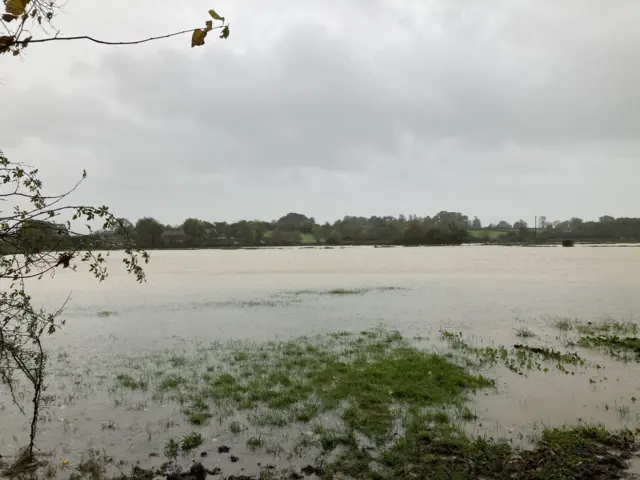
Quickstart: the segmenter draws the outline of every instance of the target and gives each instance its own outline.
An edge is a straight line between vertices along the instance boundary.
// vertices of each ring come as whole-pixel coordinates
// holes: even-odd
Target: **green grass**
[[[148,385],[147,381],[135,378],[128,374],[118,374],[116,377],[116,382],[119,387],[134,390],[146,390]]]
[[[536,337],[535,333],[528,329],[524,327],[515,330],[515,334],[517,337],[524,338],[532,338]]]
[[[575,374],[568,371],[565,365],[584,366],[586,361],[576,353],[568,352],[559,352],[552,348],[529,345],[515,344],[510,350],[503,346],[493,347],[474,347],[463,339],[461,333],[441,331],[441,336],[448,344],[451,349],[461,352],[469,359],[474,358],[481,365],[494,365],[498,363],[504,364],[507,368],[515,373],[522,374],[532,370],[549,371],[549,367],[542,362],[553,362],[552,366],[557,370],[567,374]]]
[[[263,447],[264,445],[264,440],[260,437],[256,437],[254,436],[247,439],[246,444],[247,448],[251,451],[254,451],[259,449]]]
[[[562,331],[568,331],[572,329],[574,325],[575,322],[576,321],[568,318],[559,318],[554,320],[553,325],[556,328]]]
[[[203,444],[203,439],[202,435],[198,432],[193,432],[183,437],[181,444],[181,449],[187,452],[192,450],[198,447]]]
[[[632,321],[619,321],[612,319],[606,319],[596,322],[575,322],[575,328],[580,334],[587,335],[592,335],[600,333],[605,334],[630,335],[637,335],[639,331],[639,327],[637,323]]]
[[[557,428],[544,430],[533,449],[521,451],[513,448],[510,444],[480,438],[470,439],[457,427],[445,422],[437,423],[421,418],[409,425],[406,435],[377,458],[377,467],[373,470],[370,456],[363,451],[344,453],[329,468],[330,474],[350,475],[360,479],[402,478],[461,479],[473,478],[565,479],[617,478],[626,467],[625,460],[635,448],[635,435],[628,430],[610,432],[599,426],[581,426],[573,428]]]
[[[334,288],[326,290],[302,290],[285,292],[284,295],[292,295],[296,296],[301,295],[338,295],[336,296],[345,295],[360,295],[372,292],[382,292],[389,291],[404,290],[403,288],[390,286],[386,287],[378,287],[356,288]]]
[[[480,229],[473,230],[467,230],[472,237],[482,239],[487,237],[491,240],[495,240],[510,233],[510,232],[500,230]]]
[[[310,339],[306,338],[285,342],[273,342],[260,345],[234,344],[216,349],[221,365],[226,365],[225,370],[218,369],[191,375],[161,374],[152,378],[157,382],[156,391],[172,392],[183,405],[182,412],[192,425],[203,425],[211,418],[214,405],[218,411],[222,406],[230,412],[243,412],[250,424],[257,428],[272,427],[280,428],[298,423],[311,423],[321,415],[332,415],[346,427],[379,442],[388,440],[397,417],[397,407],[416,408],[448,405],[461,408],[469,391],[493,386],[493,382],[481,375],[473,375],[444,357],[415,348],[397,332],[370,330],[357,334],[344,333]],[[187,368],[195,367],[200,362],[171,354],[164,361],[171,366],[187,364]],[[162,365],[155,365],[156,371],[162,371]]]
[[[565,318],[558,318],[553,321],[553,326],[562,331],[575,331],[581,335],[606,334],[629,335],[637,335],[640,330],[640,326],[636,322],[629,320],[622,321],[608,318],[597,321],[581,321],[577,319]]]
[[[619,337],[615,335],[589,335],[581,337],[578,341],[578,345],[587,348],[602,348],[613,357],[625,361],[631,360],[640,361],[640,338],[632,337]]]
[[[582,365],[585,361],[576,354],[544,346],[516,344],[510,347],[476,347],[465,341],[462,333],[441,332],[442,338],[456,354],[440,355],[418,348],[398,332],[376,329],[358,333],[338,332],[322,336],[285,341],[199,345],[195,356],[177,356],[173,351],[131,364],[135,376],[119,375],[116,382],[131,389],[143,378],[180,405],[180,410],[191,424],[203,425],[215,414],[219,432],[247,435],[236,440],[245,442],[248,450],[281,457],[308,453],[323,469],[322,478],[352,478],[377,480],[396,478],[462,479],[475,478],[562,479],[619,478],[636,446],[635,434],[628,430],[612,432],[598,425],[543,429],[529,450],[516,449],[511,443],[468,436],[464,423],[478,418],[466,400],[472,391],[492,388],[494,381],[460,366],[464,362],[475,367],[501,362],[518,374],[531,369],[547,370],[546,364],[569,374],[563,365]],[[640,339],[607,335],[584,335],[584,346],[614,349],[635,354],[640,351]],[[193,432],[179,440],[170,439],[165,446],[165,456],[174,460],[182,453],[191,452],[204,442],[201,432]],[[631,406],[615,405],[621,421],[631,417]],[[183,366],[180,375],[170,369],[177,364]],[[570,327],[578,332],[575,320]],[[619,327],[607,327],[606,333]]]

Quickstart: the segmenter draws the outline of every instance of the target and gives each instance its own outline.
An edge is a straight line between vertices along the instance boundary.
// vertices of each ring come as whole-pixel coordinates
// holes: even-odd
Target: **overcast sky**
[[[23,59],[5,56],[0,59],[0,146],[11,159],[39,166],[51,190],[65,189],[87,168],[89,177],[76,196],[76,201],[110,205],[114,213],[133,219],[152,215],[164,223],[177,224],[189,215],[213,221],[247,218],[273,219],[293,210],[330,221],[345,215],[432,214],[441,210],[457,210],[489,222],[545,215],[550,219],[640,215],[640,6],[636,0],[252,0],[220,0],[177,2],[158,0],[70,0],[56,22],[63,36],[87,34],[107,40],[130,40],[203,25],[209,8],[214,7],[232,23],[230,39],[222,41],[213,36],[204,47],[191,49],[188,35],[134,47],[110,47],[81,42],[54,42],[29,46]]]

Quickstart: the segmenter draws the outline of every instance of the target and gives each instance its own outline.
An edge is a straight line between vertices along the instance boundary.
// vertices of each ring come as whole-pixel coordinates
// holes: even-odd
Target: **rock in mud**
[[[219,454],[228,453],[230,452],[230,447],[229,447],[225,445],[220,445],[222,446],[218,447],[218,452]]]

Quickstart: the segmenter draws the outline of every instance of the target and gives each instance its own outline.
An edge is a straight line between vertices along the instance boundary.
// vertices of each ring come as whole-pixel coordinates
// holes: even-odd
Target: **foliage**
[[[148,254],[136,248],[125,235],[116,243],[106,242],[99,237],[77,233],[73,228],[81,221],[100,223],[104,229],[122,228],[123,224],[104,207],[65,205],[64,201],[86,177],[86,172],[72,189],[62,194],[46,195],[37,170],[12,162],[0,151],[0,198],[5,202],[0,214],[0,277],[5,287],[0,293],[0,379],[9,389],[15,402],[24,414],[24,409],[13,393],[17,374],[22,374],[31,384],[33,414],[31,423],[29,455],[33,450],[40,398],[45,388],[43,383],[46,354],[42,344],[42,337],[53,333],[65,322],[59,318],[63,308],[50,312],[35,308],[27,289],[31,282],[41,279],[46,275],[53,277],[59,268],[76,270],[78,262],[86,264],[90,272],[101,282],[107,277],[106,254],[94,253],[94,249],[107,247],[124,249],[123,262],[127,271],[135,276],[140,283],[145,279],[142,263],[148,262]]]
[[[29,445],[23,458],[32,459],[41,397],[44,390],[46,354],[42,344],[43,336],[52,334],[65,322],[59,319],[62,309],[52,312],[34,309],[28,289],[29,282],[49,275],[53,276],[58,268],[75,269],[78,261],[87,265],[90,272],[101,282],[107,277],[105,254],[93,252],[99,249],[124,249],[123,262],[128,273],[134,274],[139,283],[145,279],[141,263],[149,260],[148,254],[134,246],[132,236],[133,232],[141,243],[154,247],[161,247],[164,227],[152,219],[140,219],[135,227],[127,220],[114,217],[106,206],[100,207],[65,205],[66,199],[86,176],[84,171],[80,181],[70,191],[57,195],[45,195],[37,169],[10,162],[0,150],[0,199],[6,202],[6,208],[0,210],[0,276],[6,287],[0,293],[0,379],[9,389],[16,405],[25,413],[14,393],[16,374],[21,373],[32,385],[32,414]],[[191,33],[191,47],[203,46],[208,33],[217,28],[222,39],[228,38],[230,31],[225,19],[213,9],[208,11],[209,17],[201,28],[184,30],[142,40],[109,42],[88,36],[66,37],[59,35],[52,23],[62,6],[57,0],[4,0],[4,14],[0,9],[0,54],[9,53],[17,56],[31,44],[56,41],[85,40],[107,45],[133,45],[184,34]],[[72,228],[80,221],[90,222],[84,225],[88,233],[79,233]],[[30,28],[40,29],[46,36],[34,39]],[[91,225],[99,222],[102,228],[100,232],[93,233]],[[120,381],[126,384],[128,379],[123,377]]]
[[[20,55],[23,50],[33,43],[41,43],[54,41],[77,40],[86,40],[105,45],[134,45],[185,34],[191,33],[191,48],[204,45],[208,34],[213,30],[220,30],[219,38],[224,39],[229,38],[230,30],[225,18],[212,9],[208,11],[209,18],[204,22],[204,27],[184,30],[140,40],[128,41],[106,41],[87,36],[65,37],[60,35],[55,29],[52,22],[63,6],[58,0],[4,0],[4,13],[0,15],[0,24],[5,34],[0,35],[0,55],[4,53],[10,53],[15,56]],[[30,27],[37,28],[43,32],[46,36],[42,38],[33,38]]]

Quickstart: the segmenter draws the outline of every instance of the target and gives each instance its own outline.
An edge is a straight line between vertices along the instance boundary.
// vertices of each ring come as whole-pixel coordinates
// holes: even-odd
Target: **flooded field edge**
[[[568,425],[543,425],[528,431],[524,427],[510,439],[500,435],[500,428],[491,428],[475,409],[480,398],[497,399],[512,376],[525,378],[536,373],[572,377],[591,369],[606,369],[606,356],[622,364],[638,361],[636,322],[607,319],[587,322],[561,318],[548,321],[549,328],[558,333],[556,346],[542,345],[536,332],[524,327],[512,331],[516,343],[491,347],[476,345],[462,333],[441,329],[434,338],[405,336],[384,326],[359,332],[343,331],[286,341],[194,343],[191,350],[169,350],[119,359],[95,382],[61,353],[51,367],[56,378],[69,378],[77,386],[93,382],[92,395],[106,395],[113,404],[113,418],[101,418],[100,432],[119,433],[118,412],[146,412],[174,407],[172,413],[156,422],[157,429],[146,428],[150,443],[156,434],[164,443],[133,462],[111,457],[107,448],[96,445],[77,453],[72,460],[63,452],[42,452],[40,464],[24,464],[20,458],[5,462],[5,473],[12,477],[63,478],[205,478],[208,474],[220,478],[499,478],[617,478],[626,472],[637,451],[638,429],[626,427],[610,428],[603,424],[568,419]],[[631,419],[631,408],[612,404],[624,424]]]

